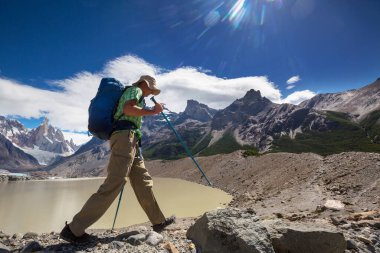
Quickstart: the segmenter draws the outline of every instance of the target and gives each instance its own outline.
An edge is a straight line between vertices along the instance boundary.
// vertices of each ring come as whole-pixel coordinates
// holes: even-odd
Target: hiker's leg
[[[165,217],[159,207],[152,190],[153,182],[152,178],[145,167],[144,162],[139,157],[135,157],[129,176],[131,184],[138,200],[141,206],[144,210],[152,224],[159,224],[165,221]]]
[[[99,187],[98,191],[91,196],[80,211],[74,216],[73,220],[69,225],[71,231],[77,236],[81,236],[87,228],[97,221],[106,211],[118,195],[125,184],[129,172],[132,165],[136,150],[136,142],[132,133],[128,131],[122,131],[112,135],[110,141],[111,155],[107,169],[108,174],[103,184]]]

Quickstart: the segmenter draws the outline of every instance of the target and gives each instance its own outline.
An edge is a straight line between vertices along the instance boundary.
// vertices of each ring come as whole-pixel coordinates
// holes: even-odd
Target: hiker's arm
[[[149,110],[142,108],[138,106],[137,105],[135,100],[129,100],[131,101],[127,101],[124,106],[123,111],[124,114],[130,116],[138,116],[155,115],[161,113],[163,109],[162,105],[158,103],[159,104],[156,104],[153,110]]]

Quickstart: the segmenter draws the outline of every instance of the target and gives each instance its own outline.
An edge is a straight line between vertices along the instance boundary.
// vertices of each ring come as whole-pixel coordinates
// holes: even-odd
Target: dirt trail
[[[296,154],[288,153],[276,153],[255,157],[243,157],[241,150],[230,154],[201,157],[197,159],[214,186],[230,193],[235,197],[231,206],[246,207],[253,207],[261,215],[268,215],[276,213],[313,212],[317,206],[322,204],[328,199],[336,199],[348,204],[348,211],[359,211],[365,209],[378,209],[380,201],[380,154],[372,153],[348,152],[324,157],[311,153]],[[166,177],[176,177],[199,183],[206,184],[190,159],[186,158],[181,160],[169,161],[146,161],[147,166],[153,176]]]

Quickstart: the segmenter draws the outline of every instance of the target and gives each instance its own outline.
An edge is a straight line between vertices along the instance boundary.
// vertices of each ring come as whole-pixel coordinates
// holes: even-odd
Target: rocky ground
[[[172,246],[179,250],[178,252],[192,252],[191,250],[196,248],[191,241],[186,238],[186,230],[194,222],[194,218],[178,219],[176,223],[170,226],[160,234],[153,232],[149,224],[141,224],[121,229],[115,229],[114,231],[106,230],[91,230],[87,231],[98,238],[88,243],[80,244],[74,244],[68,243],[59,238],[59,234],[55,232],[40,234],[32,233],[8,235],[0,232],[0,252],[32,252],[36,251],[51,252],[142,252],[168,252],[167,247]]]
[[[322,157],[311,153],[297,154],[281,153],[264,155],[257,157],[244,157],[241,152],[207,157],[201,157],[197,159],[215,186],[232,194],[234,198],[230,204],[230,208],[240,208],[236,211],[227,211],[213,222],[211,218],[219,215],[206,215],[209,223],[204,222],[205,218],[199,219],[193,218],[181,219],[162,233],[162,237],[157,245],[151,246],[148,241],[150,230],[149,224],[143,224],[118,230],[114,232],[97,230],[92,232],[100,239],[85,245],[72,245],[60,240],[56,233],[44,234],[8,235],[0,234],[0,253],[1,247],[14,252],[20,251],[29,244],[29,247],[46,251],[57,251],[70,252],[74,251],[123,252],[273,252],[264,247],[272,247],[275,253],[296,253],[363,252],[380,253],[380,154],[352,152]],[[176,177],[199,183],[206,184],[189,158],[173,161],[147,161],[146,164],[152,175],[163,177]],[[261,248],[247,238],[255,238],[256,228],[267,232],[272,244]],[[197,236],[189,235],[191,228],[202,221],[206,224],[214,224],[197,228]],[[218,238],[211,240],[204,240],[199,238],[207,238],[208,229]],[[226,245],[235,245],[235,250],[222,248]],[[247,227],[247,223],[258,224],[253,227]],[[222,247],[215,244],[216,239],[222,243]],[[323,245],[339,245],[325,248],[319,246]],[[248,217],[253,222],[241,222]],[[305,245],[314,246],[305,251]],[[326,243],[314,244],[325,240]],[[244,211],[246,207],[253,211]],[[237,245],[235,241],[244,242]],[[197,247],[195,250],[193,241]],[[227,216],[232,214],[233,218]]]
[[[196,218],[178,219],[178,221],[159,234],[152,231],[149,224],[141,224],[113,231],[105,230],[88,230],[92,234],[98,237],[92,241],[84,244],[71,244],[63,241],[56,232],[40,234],[32,233],[8,235],[0,232],[0,252],[121,252],[153,252],[174,253],[179,252],[188,253],[211,252],[226,253],[231,252],[290,253],[331,253],[367,252],[376,253],[380,252],[380,214],[377,210],[360,213],[354,213],[350,216],[334,215],[327,219],[308,216],[304,217],[296,216],[275,216],[264,219],[258,218],[252,209],[235,209],[227,208],[206,213],[202,218]]]

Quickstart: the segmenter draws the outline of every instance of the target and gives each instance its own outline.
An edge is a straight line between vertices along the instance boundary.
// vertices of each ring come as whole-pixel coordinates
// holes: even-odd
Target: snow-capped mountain
[[[38,146],[40,150],[47,151],[60,154],[64,154],[68,153],[70,154],[74,153],[77,148],[71,139],[70,141],[65,140],[63,133],[59,130],[50,125],[47,118],[45,118],[44,122],[36,128],[29,131],[29,137],[25,145],[29,147],[33,146]]]
[[[367,114],[377,109],[380,109],[380,77],[375,82],[362,88],[358,89],[335,93],[319,94],[310,99],[305,101],[300,104],[301,107],[308,108],[313,108],[319,110],[326,110],[342,112],[348,113],[352,115],[356,120],[360,120],[364,118]]]
[[[8,119],[2,116],[0,116],[0,133],[14,144],[20,147],[24,146],[28,139],[28,129],[25,128],[19,121],[12,119]]]
[[[48,120],[46,117],[43,123],[36,128],[29,130],[24,127],[19,121],[12,119],[8,119],[0,115],[0,133],[11,142],[14,146],[31,155],[37,159],[40,165],[47,165],[52,163],[58,156],[66,156],[74,153],[79,148],[71,141],[65,140],[62,132],[50,125]]]

